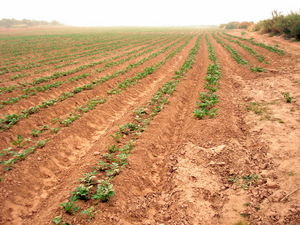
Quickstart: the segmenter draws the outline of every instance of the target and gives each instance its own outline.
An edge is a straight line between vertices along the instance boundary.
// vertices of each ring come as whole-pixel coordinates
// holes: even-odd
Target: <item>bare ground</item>
[[[113,181],[117,194],[107,203],[96,205],[97,215],[92,221],[81,217],[67,217],[73,224],[142,225],[255,224],[300,224],[300,192],[299,187],[300,165],[299,160],[300,132],[299,109],[300,63],[299,44],[280,39],[253,34],[257,40],[270,44],[277,43],[287,52],[283,57],[254,46],[250,46],[270,60],[265,73],[253,73],[246,67],[238,65],[222,47],[211,38],[222,70],[222,76],[218,93],[221,101],[217,104],[218,114],[214,119],[195,120],[192,113],[195,108],[199,92],[203,91],[204,80],[209,62],[207,48],[203,38],[201,42],[201,47],[196,59],[196,63],[177,88],[169,103],[153,121],[139,139],[129,159],[129,166],[120,173]],[[51,224],[51,219],[62,213],[57,204],[67,199],[77,183],[77,179],[96,162],[94,152],[101,151],[111,143],[110,134],[121,124],[131,119],[135,107],[146,102],[153,93],[174,74],[183,62],[194,42],[150,78],[145,79],[137,86],[128,90],[125,95],[113,98],[109,106],[100,107],[85,116],[62,133],[54,137],[54,141],[19,164],[14,169],[6,174],[0,188],[0,224]],[[286,103],[282,92],[288,92],[292,98],[292,103]],[[248,61],[254,62],[253,57],[236,47]]]

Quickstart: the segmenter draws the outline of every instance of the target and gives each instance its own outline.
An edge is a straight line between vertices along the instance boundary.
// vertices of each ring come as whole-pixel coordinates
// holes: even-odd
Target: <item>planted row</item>
[[[27,118],[31,115],[39,112],[42,108],[46,108],[56,104],[65,100],[83,91],[92,89],[98,85],[103,83],[107,81],[122,75],[128,72],[134,68],[159,55],[165,52],[172,47],[183,40],[181,39],[173,43],[157,52],[151,54],[135,63],[129,65],[124,69],[115,72],[109,75],[104,76],[100,78],[96,79],[89,83],[75,88],[69,92],[65,92],[58,97],[45,101],[38,105],[30,108],[23,111],[19,114],[14,114],[4,115],[4,118],[0,118],[0,130],[4,130],[8,129],[22,119]]]
[[[187,45],[192,37],[187,40],[187,41],[170,53],[161,61],[152,66],[145,68],[143,72],[141,72],[136,75],[121,82],[117,85],[117,87],[113,88],[107,92],[109,93],[107,94],[116,94],[120,93],[123,89],[125,89],[130,86],[135,85],[138,80],[142,79],[151,74],[157,70],[163,65],[170,59],[173,57]]]
[[[159,47],[151,48],[139,53],[123,59],[113,62],[109,62],[115,59],[134,53],[149,47],[147,46],[136,50],[126,53],[122,55],[113,57],[110,59],[104,60],[97,62],[84,65],[79,67],[72,70],[61,72],[57,72],[50,76],[46,77],[40,78],[32,82],[31,84],[38,84],[46,81],[51,79],[52,80],[72,74],[83,70],[87,68],[93,67],[101,63],[107,62],[103,68],[95,70],[98,72],[102,72],[116,65],[119,65],[130,60],[138,57],[148,53],[154,50]],[[66,83],[74,82],[87,77],[91,75],[90,73],[86,73],[70,78],[64,81],[59,81],[41,86],[25,88],[22,91],[25,93],[15,97],[11,97],[6,100],[2,100],[0,104],[0,108],[3,108],[4,105],[14,104],[22,99],[25,99],[31,96],[35,95],[39,92],[44,92],[53,88],[56,88]],[[155,43],[150,46],[158,44]]]
[[[265,60],[264,56],[258,53],[253,49],[249,46],[244,44],[241,42],[237,40],[228,38],[229,37],[222,36],[219,34],[221,37],[229,41],[237,44],[248,52],[252,55],[260,62],[264,62]]]
[[[102,104],[104,104],[107,100],[108,99],[97,97],[95,97],[76,109],[76,112],[70,113],[67,117],[63,119],[55,118],[56,123],[57,121],[62,126],[68,126],[78,119],[80,119],[83,114],[89,112],[89,111],[94,109],[97,105]],[[157,69],[162,65],[168,60],[181,50],[188,44],[191,38],[188,39],[188,40],[165,57],[166,58],[156,65],[160,65],[155,69]],[[145,68],[144,72],[138,73],[135,77],[134,75],[135,80],[141,79],[150,74],[153,72],[152,67],[148,67],[146,68]],[[189,58],[185,63],[183,67],[180,71],[176,71],[178,75],[183,74],[187,69],[191,67],[191,60],[193,60]],[[36,137],[38,136],[45,131],[44,126],[39,130],[32,129],[32,136]],[[174,85],[169,83],[161,90],[165,93],[166,92],[169,85]],[[8,160],[4,161],[5,165],[9,166],[10,164],[5,162],[10,162],[11,159],[6,159]],[[137,84],[136,83],[132,84],[132,85]],[[26,156],[28,155],[30,154],[26,154]],[[189,67],[186,66],[189,65]]]
[[[156,92],[148,103],[144,106],[138,107],[134,112],[133,117],[133,121],[124,124],[119,127],[118,131],[111,135],[113,138],[114,144],[108,147],[107,153],[103,155],[91,172],[85,174],[80,180],[79,186],[75,188],[67,202],[64,202],[60,204],[66,214],[72,215],[78,212],[81,208],[75,203],[78,201],[82,201],[91,206],[80,212],[83,213],[90,212],[87,215],[90,220],[93,217],[95,208],[90,205],[94,205],[98,202],[107,202],[116,194],[113,186],[112,181],[122,170],[128,163],[128,158],[134,147],[134,144],[141,134],[155,117],[164,107],[164,105],[168,104],[168,100],[174,91],[177,85],[188,70],[186,65],[190,65],[189,68],[192,66],[191,61],[194,62],[195,55],[198,51],[200,38],[198,36],[195,46],[190,52],[188,59],[177,73],[175,78],[165,84]],[[57,221],[57,224],[63,224],[66,219],[61,216],[53,218],[53,222]]]
[[[248,64],[248,61],[244,60],[237,51],[228,45],[226,44],[214,34],[212,34],[212,35],[217,42],[228,51],[234,60],[239,64],[245,65]]]
[[[0,68],[0,75],[10,72],[18,72],[23,70],[32,69],[30,68],[40,67],[44,65],[54,64],[72,59],[79,58],[85,56],[96,54],[99,52],[99,47],[102,47],[104,51],[104,49],[108,50],[112,50],[111,47],[108,47],[107,44],[100,43],[102,44],[97,46],[96,45],[97,49],[85,53],[70,54],[58,57],[56,57],[60,59],[59,60],[55,59],[57,60],[51,61],[46,63],[46,60],[41,60],[35,63],[32,62],[25,65],[19,65],[19,64],[11,66],[10,68],[6,67],[4,67]],[[124,42],[117,40],[119,41],[115,42],[109,43],[113,48],[119,44],[121,44]],[[107,41],[113,41],[108,39]]]
[[[234,60],[239,64],[248,66],[249,69],[253,72],[263,72],[266,71],[262,68],[257,66],[252,66],[247,60],[243,59],[239,53],[233,48],[225,43],[219,38],[214,34],[212,34],[212,35],[217,42],[224,48],[228,51]]]
[[[217,58],[214,49],[207,36],[205,38],[208,46],[209,58],[211,60],[211,64],[209,64],[207,71],[207,75],[205,79],[206,80],[205,87],[207,91],[199,93],[199,100],[198,98],[197,108],[193,113],[196,118],[201,119],[205,118],[207,116],[211,118],[217,115],[217,109],[213,107],[218,103],[219,99],[217,94],[216,93],[218,89],[218,82],[221,76],[221,72],[219,64],[217,62]]]
[[[236,38],[240,40],[246,41],[252,44],[266,49],[270,51],[278,54],[279,55],[284,55],[285,53],[284,51],[274,46],[271,46],[260,42],[256,42],[253,38],[248,38],[250,39],[240,37],[226,33],[223,33],[226,35],[230,37]]]

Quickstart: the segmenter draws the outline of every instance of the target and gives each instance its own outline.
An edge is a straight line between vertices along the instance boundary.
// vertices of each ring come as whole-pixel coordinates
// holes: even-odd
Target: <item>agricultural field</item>
[[[0,31],[0,224],[7,225],[83,224],[104,225],[169,225],[224,224],[228,225],[265,224],[300,224],[300,165],[299,161],[300,131],[300,47],[299,43],[248,32],[185,28],[144,28],[140,30],[133,28],[59,28],[33,29]]]

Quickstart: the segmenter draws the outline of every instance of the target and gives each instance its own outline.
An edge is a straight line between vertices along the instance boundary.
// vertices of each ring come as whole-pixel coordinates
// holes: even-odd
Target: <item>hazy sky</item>
[[[300,0],[207,0],[203,1],[199,0],[107,0],[11,0],[0,0],[0,18],[32,19],[52,21],[50,20],[57,20],[67,25],[88,26],[113,26],[117,25],[142,26],[147,26],[194,25],[204,25],[225,23],[231,21],[257,21],[263,19],[270,18],[272,10],[278,10],[285,13],[291,11],[299,11],[300,7]]]

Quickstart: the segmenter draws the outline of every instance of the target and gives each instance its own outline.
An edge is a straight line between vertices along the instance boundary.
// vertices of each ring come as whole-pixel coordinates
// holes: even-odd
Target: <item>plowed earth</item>
[[[112,79],[90,90],[85,91],[23,119],[9,129],[0,132],[1,149],[11,147],[20,151],[30,145],[31,141],[49,139],[44,147],[40,148],[20,161],[0,172],[0,225],[37,225],[54,224],[51,220],[57,216],[62,216],[63,221],[70,224],[117,225],[170,225],[259,224],[263,225],[276,224],[300,224],[300,128],[300,43],[293,43],[277,37],[268,37],[257,34],[247,34],[242,37],[254,37],[254,40],[270,45],[277,45],[285,51],[285,55],[279,55],[245,41],[241,41],[265,57],[269,64],[260,63],[245,50],[233,43],[223,40],[252,65],[263,67],[265,71],[260,73],[251,72],[248,67],[237,64],[226,50],[209,33],[194,30],[190,32],[161,32],[162,36],[156,34],[152,36],[153,41],[147,45],[164,40],[155,46],[155,52],[179,40],[179,42],[163,53],[138,66],[121,76]],[[72,191],[78,186],[80,178],[94,167],[110,145],[114,143],[111,136],[123,124],[134,121],[133,111],[146,104],[161,87],[175,76],[175,72],[181,68],[195,44],[200,35],[200,47],[191,69],[186,72],[178,84],[174,93],[169,96],[169,101],[136,139],[134,148],[128,158],[128,165],[110,182],[114,185],[115,195],[106,203],[93,203],[95,214],[92,219],[81,213],[70,215],[64,213],[60,203],[67,201]],[[196,119],[192,113],[196,109],[199,93],[205,90],[205,79],[210,62],[205,34],[211,42],[221,69],[221,77],[218,90],[219,101],[216,105],[219,114],[212,118]],[[150,55],[151,52],[110,68],[103,72],[95,72],[90,77],[49,90],[0,109],[1,114],[16,113],[91,81],[96,78],[110,74]],[[108,91],[122,81],[129,78],[160,61],[186,41],[188,37],[192,38],[180,51],[168,60],[157,70],[125,89],[119,94],[109,95]],[[106,102],[97,106],[66,127],[53,124],[53,118],[64,118],[78,107],[96,96],[106,97]],[[31,130],[46,124],[62,128],[56,133],[45,132],[38,137],[31,137]],[[148,33],[140,33],[135,39],[132,33],[122,31],[122,37],[137,41],[142,37],[149,42]],[[30,140],[23,147],[12,144],[18,134]],[[18,83],[6,79],[10,74],[2,75],[1,87]],[[147,46],[142,43],[121,48],[130,51]],[[287,103],[281,93],[289,92],[293,102]],[[63,70],[73,69],[84,63],[94,62],[84,58],[81,64],[67,67]],[[18,89],[4,96],[16,96]],[[5,46],[5,39],[0,39],[1,47]],[[105,58],[115,56],[119,52],[114,52]],[[240,32],[234,31],[230,34],[239,36]],[[93,72],[94,68],[78,73]],[[43,59],[41,54],[38,59],[30,59],[38,61]],[[86,210],[84,201],[80,206]],[[260,108],[251,108],[254,104]],[[1,161],[7,156],[0,156]],[[60,78],[61,82],[67,78]],[[30,80],[30,76],[24,80]]]

